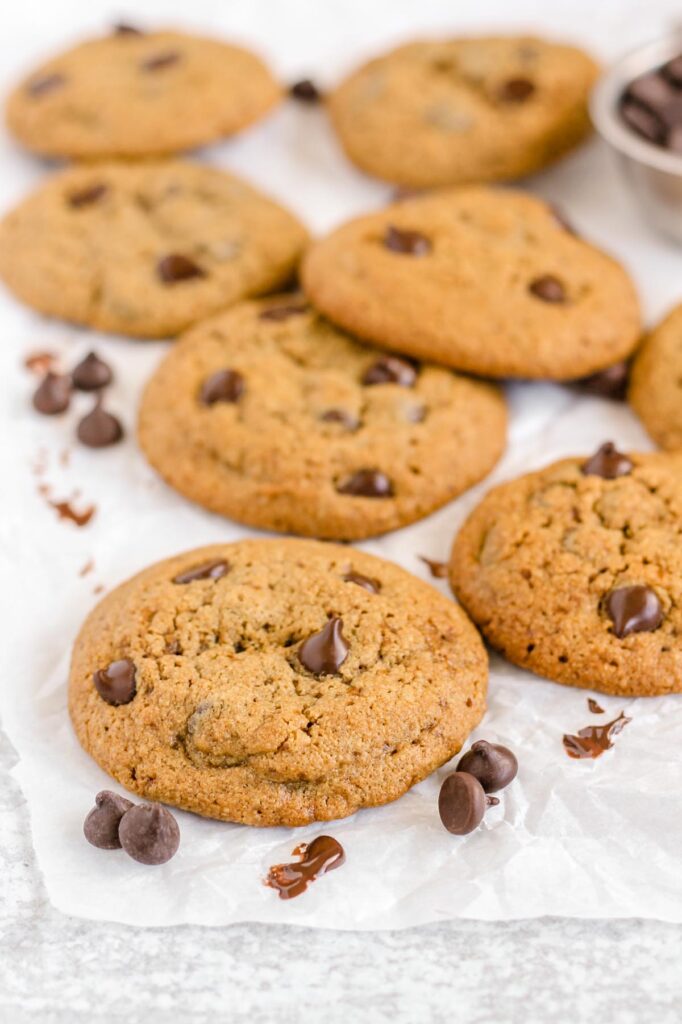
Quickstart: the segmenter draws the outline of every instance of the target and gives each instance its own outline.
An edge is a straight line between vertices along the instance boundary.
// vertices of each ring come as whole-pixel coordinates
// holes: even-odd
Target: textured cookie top
[[[217,41],[169,31],[145,33],[127,31],[85,42],[37,67],[10,95],[5,113],[10,131],[29,149],[45,155],[80,159],[110,157],[156,157],[192,148],[233,133],[261,117],[279,99],[280,89],[261,60],[246,50]]]
[[[327,322],[295,295],[239,305],[194,329],[173,346],[147,385],[140,412],[139,439],[146,456],[171,485],[202,505],[251,525],[316,537],[352,539],[384,532],[426,515],[486,475],[500,455],[505,443],[506,409],[497,389],[430,364],[418,366],[359,343]]]
[[[310,248],[303,262],[303,284],[313,301],[331,320],[362,337],[406,353],[486,376],[569,379],[590,374],[620,360],[633,350],[639,334],[639,311],[634,287],[623,269],[612,258],[570,233],[547,204],[524,193],[483,188],[450,189],[404,201],[347,223]]]
[[[408,186],[421,187],[507,179],[524,175],[544,166],[577,143],[590,129],[586,100],[599,68],[580,50],[530,37],[492,37],[420,42],[405,45],[361,67],[333,92],[328,101],[333,123],[350,158],[368,173]]]
[[[664,449],[682,449],[682,305],[675,308],[644,340],[636,355],[632,366],[628,398],[635,411],[639,415],[652,438]]]
[[[493,489],[469,517],[455,541],[451,563],[451,580],[455,593],[494,646],[514,662],[559,682],[630,696],[682,692],[682,457],[667,455],[600,455],[590,459],[567,459]],[[615,474],[610,480],[598,475],[598,471]]]
[[[175,161],[137,165],[107,164],[69,169],[54,176],[6,216],[0,225],[0,275],[19,298],[43,313],[101,329],[136,336],[168,336],[246,296],[272,290],[287,281],[293,273],[306,240],[305,229],[290,213],[234,176],[210,167]]]
[[[263,540],[198,549],[153,566],[112,592],[89,616],[75,644],[70,680],[69,706],[79,741],[104,769],[132,791],[209,816],[259,825],[297,825],[345,816],[362,807],[391,801],[456,753],[483,714],[488,664],[480,638],[461,610],[426,584],[392,564],[351,549],[309,541]],[[335,636],[317,643],[316,634],[325,630]]]

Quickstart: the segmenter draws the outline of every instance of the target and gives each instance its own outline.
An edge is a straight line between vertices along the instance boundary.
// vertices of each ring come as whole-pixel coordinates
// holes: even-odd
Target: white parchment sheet
[[[141,568],[180,550],[253,533],[194,507],[165,487],[145,464],[134,443],[135,410],[141,388],[166,345],[108,338],[45,321],[0,291],[0,443],[3,660],[0,717],[20,759],[14,771],[29,804],[33,840],[51,902],[69,915],[147,925],[224,924],[246,920],[363,929],[398,927],[454,917],[501,919],[551,914],[593,917],[643,916],[682,922],[682,698],[623,700],[599,696],[605,716],[589,713],[585,693],[538,679],[492,657],[488,715],[475,735],[508,744],[519,757],[520,774],[476,832],[459,839],[444,832],[436,811],[437,792],[447,766],[392,805],[319,827],[257,830],[178,814],[183,839],[178,856],[161,868],[143,868],[121,853],[95,850],[82,839],[82,820],[108,779],[77,745],[67,718],[65,688],[69,648],[81,622],[99,595]],[[400,39],[446,30],[534,29],[583,41],[605,60],[665,29],[675,17],[677,3],[629,0],[540,2],[495,0],[466,5],[437,0],[262,0],[141,2],[128,12],[99,1],[52,0],[37,19],[29,3],[3,11],[0,35],[0,86],[3,90],[35,58],[73,37],[124,16],[146,24],[178,23],[234,36],[264,51],[285,81],[310,74],[325,86],[359,59]],[[430,580],[418,554],[445,560],[457,525],[491,484],[567,454],[589,452],[607,438],[624,447],[650,447],[643,431],[626,407],[546,384],[509,387],[512,421],[508,453],[490,480],[422,523],[361,546]],[[355,173],[338,151],[321,111],[286,103],[270,120],[233,142],[210,149],[203,158],[246,175],[293,207],[316,232],[385,201],[390,190]],[[610,249],[629,266],[639,285],[648,321],[682,298],[682,251],[652,234],[633,208],[609,156],[596,141],[527,186],[559,203],[580,232]],[[21,364],[29,351],[57,350],[71,366],[93,346],[116,370],[108,404],[120,414],[129,432],[123,445],[95,453],[73,444],[74,423],[90,402],[81,396],[69,415],[50,421],[31,412],[29,397],[35,381]],[[323,832],[335,835],[346,849],[347,863],[294,900],[283,902],[261,882],[271,864],[288,859],[294,846]],[[623,709],[632,719],[609,752],[597,761],[571,761],[562,749],[562,734],[614,718]],[[4,209],[49,171],[0,137],[0,198]],[[42,482],[54,500],[73,497],[77,509],[96,504],[96,514],[82,530],[60,519],[37,488]]]

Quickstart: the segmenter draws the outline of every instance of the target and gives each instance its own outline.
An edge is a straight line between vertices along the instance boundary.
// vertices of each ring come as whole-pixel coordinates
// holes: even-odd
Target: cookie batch
[[[304,826],[393,801],[455,757],[484,716],[489,664],[483,638],[512,662],[554,682],[629,697],[682,692],[682,404],[682,306],[643,339],[636,285],[614,257],[578,235],[561,211],[527,192],[498,186],[551,165],[590,134],[586,100],[599,71],[591,57],[571,45],[528,37],[453,38],[409,43],[364,65],[324,95],[310,79],[283,87],[257,55],[220,40],[122,25],[31,70],[6,102],[7,127],[23,148],[71,163],[52,174],[0,222],[0,277],[17,298],[43,315],[136,339],[167,338],[168,344],[141,397],[134,441],[167,486],[214,514],[279,536],[191,550],[147,568],[103,598],[88,617],[74,645],[69,682],[69,713],[80,744],[112,778],[144,804],[103,790],[84,823],[85,838],[99,850],[123,851],[144,865],[162,865],[177,852],[181,833],[167,806],[252,826]],[[454,539],[449,564],[433,563],[435,576],[447,576],[456,602],[392,563],[343,544],[385,534],[422,519],[485,479],[506,449],[507,413],[502,383],[513,378],[567,382],[578,391],[629,402],[665,453],[622,452],[616,440],[502,484],[481,497]],[[246,129],[287,96],[325,109],[344,153],[360,170],[402,188],[402,196],[313,240],[298,217],[243,180],[182,154]],[[436,814],[453,837],[474,832],[517,774],[517,754],[493,740],[478,739],[441,783]],[[113,369],[93,351],[61,373],[47,363],[31,401],[36,412],[51,418],[67,415],[80,391],[92,405],[74,427],[82,445],[104,449],[124,439],[124,428],[107,404]],[[337,839],[323,835],[292,850],[293,862],[273,865],[265,882],[287,900],[345,861]],[[662,96],[679,92],[678,62],[630,85],[621,114],[641,135],[643,117],[664,117]],[[596,757],[630,719],[621,717],[563,738],[570,757]]]

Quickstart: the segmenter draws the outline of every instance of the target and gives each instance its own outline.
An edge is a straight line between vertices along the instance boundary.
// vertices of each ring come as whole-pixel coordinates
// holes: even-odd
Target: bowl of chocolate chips
[[[650,222],[661,231],[682,242],[682,30],[630,53],[615,64],[598,82],[591,99],[591,116],[596,128],[617,155],[622,167]]]

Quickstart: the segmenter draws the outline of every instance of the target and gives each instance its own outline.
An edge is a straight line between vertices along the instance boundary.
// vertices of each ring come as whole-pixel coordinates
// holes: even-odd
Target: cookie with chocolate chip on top
[[[138,337],[170,336],[243,298],[272,291],[289,282],[308,238],[305,229],[293,215],[240,179],[218,169],[178,160],[140,164],[106,163],[69,169],[53,176],[4,217],[0,225],[0,276],[19,299],[42,313],[102,330]]]
[[[456,754],[484,713],[488,660],[479,634],[457,605],[392,563],[349,548],[315,541],[253,540],[190,551],[146,569],[104,598],[87,619],[74,645],[69,684],[69,708],[76,734],[84,749],[120,784],[148,801],[159,801],[213,818],[265,826],[295,826],[348,816],[360,808],[391,802]],[[125,828],[119,837],[127,850]]]
[[[682,454],[625,454],[609,441],[588,457],[567,459],[494,488],[472,512],[454,541],[449,574],[454,592],[490,643],[516,664],[557,682],[628,697],[682,693]]]
[[[358,539],[386,532],[422,518],[484,477],[497,461],[505,444],[506,416],[505,402],[495,387],[430,364],[416,363],[362,344],[324,320],[300,296],[286,295],[242,304],[194,328],[174,345],[147,384],[139,413],[139,443],[150,462],[170,485],[200,505],[252,526],[327,539]]]
[[[13,90],[6,105],[6,119],[10,131],[24,147],[43,156],[85,160],[115,158],[147,159],[193,149],[237,132],[263,117],[280,99],[282,91],[263,62],[248,50],[217,40],[171,31],[143,31],[120,25],[105,36],[82,43],[37,67]]]
[[[405,354],[483,376],[569,380],[594,374],[628,357],[639,341],[640,315],[635,287],[623,268],[607,254],[575,235],[546,202],[525,193],[482,187],[443,190],[410,198],[348,222],[311,246],[302,263],[302,285],[314,304],[334,323],[368,341]]]
[[[365,64],[339,85],[328,97],[328,108],[339,139],[350,160],[367,173],[403,186],[422,188],[518,178],[541,169],[574,148],[591,131],[586,101],[599,69],[588,55],[575,47],[531,37],[484,37],[448,39],[409,43]]]

